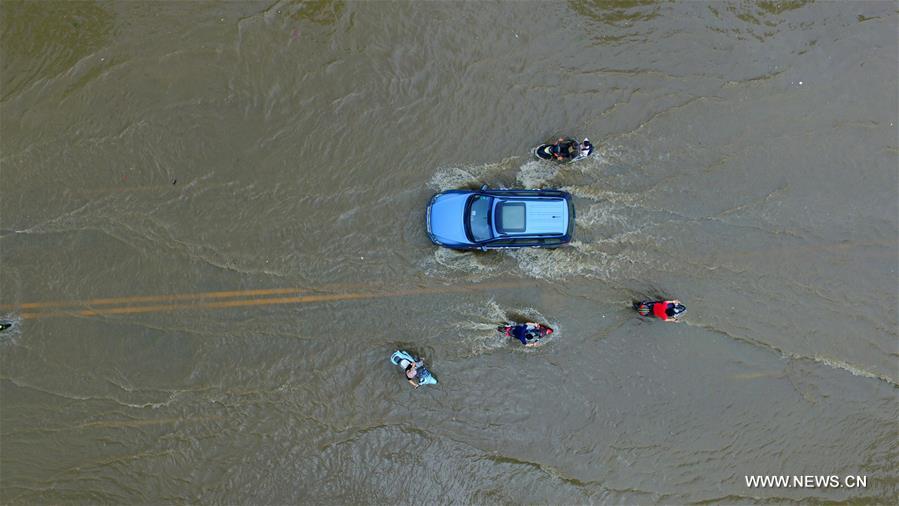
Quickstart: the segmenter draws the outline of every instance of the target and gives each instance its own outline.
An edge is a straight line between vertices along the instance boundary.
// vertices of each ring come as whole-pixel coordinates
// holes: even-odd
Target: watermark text
[[[867,476],[859,475],[848,475],[842,476],[832,475],[748,475],[744,477],[747,488],[810,488],[814,489],[833,488],[867,488]]]

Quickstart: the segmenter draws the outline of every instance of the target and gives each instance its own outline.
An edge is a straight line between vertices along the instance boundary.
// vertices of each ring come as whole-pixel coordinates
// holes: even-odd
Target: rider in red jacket
[[[679,300],[675,299],[670,301],[666,300],[660,301],[645,301],[641,303],[635,303],[634,306],[642,316],[649,316],[651,314],[655,317],[668,322],[677,322],[679,317],[686,311],[686,308]]]
[[[656,303],[653,307],[653,312],[655,316],[664,321],[677,321],[677,318],[687,309],[680,302],[680,301],[676,299],[671,301],[664,301],[660,303]]]

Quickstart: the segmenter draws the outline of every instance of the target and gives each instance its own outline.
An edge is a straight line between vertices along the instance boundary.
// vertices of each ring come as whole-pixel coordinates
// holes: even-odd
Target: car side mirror
[[[487,250],[486,246],[482,246],[479,249],[481,250],[479,251],[486,252]]]
[[[485,184],[481,186],[480,190],[483,191],[487,190],[489,185]]]

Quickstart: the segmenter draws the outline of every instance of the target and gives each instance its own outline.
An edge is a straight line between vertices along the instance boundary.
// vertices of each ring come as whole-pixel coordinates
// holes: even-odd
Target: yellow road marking
[[[168,300],[199,300],[195,303],[143,305],[85,309],[77,309],[49,312],[25,312],[20,315],[23,319],[33,319],[74,316],[87,317],[107,315],[150,313],[197,309],[214,309],[257,306],[357,300],[473,291],[480,290],[520,287],[523,283],[495,283],[489,284],[410,289],[387,292],[365,292],[307,295],[288,297],[272,297],[209,302],[202,302],[202,298],[225,297],[266,294],[297,293],[300,289],[273,289],[219,292],[211,292],[204,294],[184,294],[119,298],[115,299],[94,299],[80,303],[76,301],[67,303],[68,306],[83,306],[113,304],[124,299],[130,302]],[[24,308],[34,308],[54,307],[55,303],[31,303],[18,306]]]
[[[272,288],[266,289],[219,291],[180,294],[141,296],[127,296],[108,298],[99,298],[80,301],[61,301],[39,302],[16,304],[0,304],[0,310],[30,309],[54,307],[90,307],[100,305],[112,305],[133,303],[177,301],[182,300],[228,298],[264,295],[276,295],[316,291],[311,289],[301,288]],[[355,284],[336,284],[319,287],[315,290],[324,290],[339,287],[357,287],[363,285]]]

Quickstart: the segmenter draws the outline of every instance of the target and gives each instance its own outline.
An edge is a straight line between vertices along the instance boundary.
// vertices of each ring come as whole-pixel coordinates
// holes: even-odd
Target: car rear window
[[[525,203],[521,202],[503,202],[498,207],[495,220],[497,230],[501,233],[509,233],[524,232],[526,228],[526,220]]]

